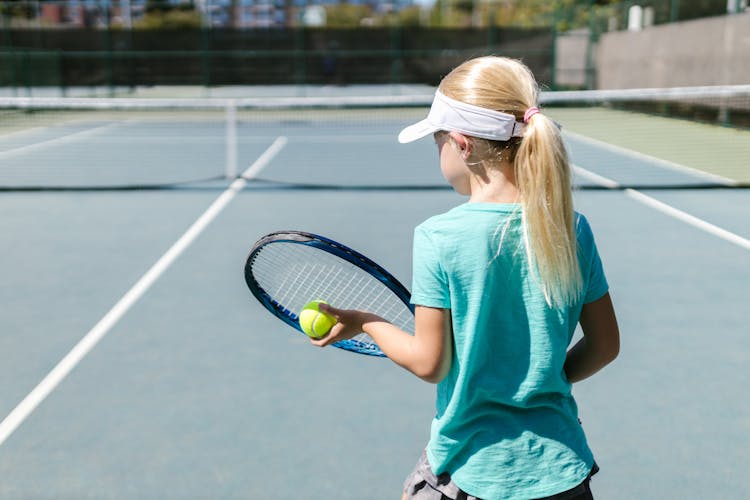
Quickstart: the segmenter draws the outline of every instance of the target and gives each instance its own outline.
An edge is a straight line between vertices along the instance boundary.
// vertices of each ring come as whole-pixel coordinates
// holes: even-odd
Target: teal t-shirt
[[[437,387],[436,415],[433,421],[426,455],[435,474],[450,473],[454,482],[467,493],[486,500],[540,498],[568,490],[584,480],[593,466],[593,457],[578,419],[578,410],[563,368],[583,304],[599,299],[609,290],[591,230],[584,216],[576,214],[579,259],[584,281],[584,294],[578,303],[566,309],[549,308],[534,270],[530,268],[526,254],[520,206],[515,204],[467,203],[425,221],[415,229],[412,298],[414,305],[451,309],[454,338],[454,353],[450,372]]]

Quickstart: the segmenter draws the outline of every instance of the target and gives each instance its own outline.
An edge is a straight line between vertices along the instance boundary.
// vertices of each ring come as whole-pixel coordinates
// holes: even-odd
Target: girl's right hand
[[[337,342],[350,339],[361,333],[365,322],[373,319],[383,321],[379,317],[363,311],[355,310],[338,309],[333,307],[328,304],[319,304],[319,309],[335,318],[337,322],[331,329],[327,335],[318,339],[311,338],[311,343],[319,347],[324,347]]]

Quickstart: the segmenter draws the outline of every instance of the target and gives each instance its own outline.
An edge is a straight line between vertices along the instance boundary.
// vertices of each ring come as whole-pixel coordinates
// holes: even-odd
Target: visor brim
[[[440,129],[429,123],[427,119],[425,119],[412,125],[408,126],[401,131],[398,136],[398,141],[403,144],[412,142],[438,131]]]

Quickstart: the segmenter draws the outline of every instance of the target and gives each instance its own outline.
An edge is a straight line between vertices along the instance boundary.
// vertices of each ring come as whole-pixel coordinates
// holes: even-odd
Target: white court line
[[[746,249],[750,250],[750,240],[747,239],[701,219],[653,198],[633,189],[626,189],[625,194],[632,199],[708,233]],[[615,181],[589,171],[577,165],[573,165],[576,174],[594,181],[606,187],[616,188],[621,185]]]
[[[10,132],[5,133],[0,136],[0,140],[13,139],[13,138],[22,137],[26,135],[33,135],[54,127],[54,125],[43,125],[45,126],[40,126],[18,130]]]
[[[603,186],[610,188],[619,188],[620,184],[615,181],[585,169],[575,164],[571,164],[571,166],[574,171],[575,175],[589,180]]]
[[[627,189],[625,192],[628,196],[638,201],[659,211],[704,231],[718,237],[744,248],[750,251],[750,240],[742,237],[717,226],[664,203],[633,189]]]
[[[579,141],[594,145],[613,152],[625,155],[640,161],[647,161],[662,167],[685,174],[699,177],[709,181],[716,182],[730,186],[738,183],[736,180],[710,173],[674,162],[655,157],[629,149],[569,131],[564,131],[562,135],[567,135],[574,138]]]
[[[3,159],[32,151],[81,139],[83,137],[100,133],[112,128],[120,125],[120,123],[113,123],[100,126],[91,129],[80,131],[52,139],[14,148],[0,152],[0,159]]]
[[[248,180],[257,176],[268,164],[273,157],[286,145],[288,141],[287,137],[282,136],[277,138],[271,146],[260,156],[256,162],[247,169],[241,176],[242,179]]]
[[[193,242],[218,215],[247,183],[247,179],[239,178],[233,182],[168,250],[74,347],[10,413],[0,424],[0,446],[66,377],[152,285]],[[280,137],[247,169],[244,175],[252,178],[252,171],[259,171],[267,165],[286,143],[286,138]]]

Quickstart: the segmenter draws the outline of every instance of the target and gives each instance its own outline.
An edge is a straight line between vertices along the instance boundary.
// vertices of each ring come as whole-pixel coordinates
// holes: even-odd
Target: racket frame
[[[411,295],[408,289],[395,277],[374,261],[347,246],[323,236],[307,232],[291,230],[273,232],[262,237],[254,244],[249,253],[245,265],[245,280],[250,290],[255,297],[264,307],[278,318],[296,330],[304,334],[300,326],[297,312],[288,310],[276,301],[261,287],[255,279],[252,272],[252,265],[257,255],[268,245],[276,243],[286,243],[306,245],[329,253],[361,269],[377,279],[395,294],[407,307],[414,314],[415,306],[410,301]],[[386,355],[374,344],[370,344],[352,339],[335,342],[336,347],[358,353],[374,356],[384,357]]]

